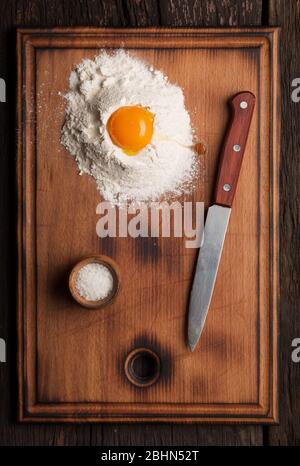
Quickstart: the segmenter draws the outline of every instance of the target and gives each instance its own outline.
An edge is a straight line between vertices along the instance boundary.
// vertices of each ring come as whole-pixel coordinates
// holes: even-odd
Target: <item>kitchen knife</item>
[[[220,156],[219,168],[216,187],[214,204],[208,210],[204,228],[204,238],[199,253],[190,297],[188,323],[188,344],[192,352],[195,348],[201,335],[205,322],[213,293],[215,283],[232,206],[250,126],[255,103],[255,96],[250,92],[242,92],[237,94],[229,101],[231,109],[231,120],[224,141]]]

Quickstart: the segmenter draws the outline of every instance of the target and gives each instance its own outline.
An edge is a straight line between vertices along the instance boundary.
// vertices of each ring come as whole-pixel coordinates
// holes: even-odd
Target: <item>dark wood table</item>
[[[292,80],[300,76],[300,65],[298,49],[300,38],[299,18],[300,14],[299,0],[249,0],[245,1],[221,0],[62,0],[1,0],[0,5],[0,77],[5,79],[7,87],[7,103],[0,103],[0,294],[1,298],[0,317],[0,337],[7,341],[7,362],[0,364],[0,445],[259,445],[300,445],[300,398],[297,394],[300,386],[300,365],[291,361],[292,340],[300,336],[300,259],[300,105],[291,100]],[[283,28],[281,52],[282,72],[282,135],[280,240],[281,244],[280,264],[281,276],[280,321],[280,425],[271,427],[255,426],[159,425],[21,425],[16,422],[17,387],[16,383],[15,278],[16,241],[15,236],[16,205],[15,198],[15,96],[16,78],[15,55],[15,27],[91,26],[106,27],[175,27],[259,26],[278,25]]]

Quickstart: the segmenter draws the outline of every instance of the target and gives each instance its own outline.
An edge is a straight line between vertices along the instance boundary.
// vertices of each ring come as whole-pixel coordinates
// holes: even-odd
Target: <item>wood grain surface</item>
[[[278,117],[276,104],[278,91],[277,30],[195,30],[191,29],[97,30],[97,29],[22,30],[18,32],[18,101],[20,130],[18,168],[19,206],[19,340],[24,349],[19,352],[20,376],[20,418],[24,420],[99,421],[151,421],[275,422],[277,407],[277,239]],[[59,143],[63,123],[65,103],[61,96],[67,89],[70,72],[83,58],[93,57],[102,47],[117,48],[121,46],[160,70],[185,90],[185,99],[198,139],[204,138],[209,149],[202,160],[195,191],[181,198],[181,202],[202,202],[210,206],[219,158],[219,150],[229,118],[228,101],[241,90],[249,90],[249,115],[253,112],[254,94],[258,101],[249,135],[234,208],[231,217],[210,310],[200,344],[194,354],[189,351],[186,344],[186,323],[189,293],[198,249],[185,247],[186,237],[154,238],[98,238],[95,229],[97,222],[96,207],[101,199],[90,177],[78,177],[75,162]],[[98,312],[86,312],[70,299],[66,278],[74,262],[92,254],[107,254],[119,267],[121,290],[114,301]],[[161,372],[156,384],[146,389],[137,388],[128,381],[124,368],[125,355],[141,347],[147,347],[156,353],[161,362]],[[237,131],[237,142],[245,146],[246,138]],[[245,94],[234,97],[235,106],[242,98]],[[244,123],[249,128],[250,116]]]
[[[239,445],[300,444],[299,431],[300,408],[297,388],[299,384],[299,372],[296,365],[292,366],[290,359],[291,339],[298,336],[300,322],[298,308],[300,293],[298,283],[299,271],[299,235],[296,228],[299,208],[298,180],[300,175],[299,160],[296,147],[299,147],[299,107],[290,100],[291,80],[300,73],[296,51],[299,43],[299,10],[294,0],[274,0],[270,1],[250,0],[246,2],[215,0],[197,2],[193,0],[171,1],[118,1],[102,0],[92,1],[30,0],[9,0],[0,2],[0,34],[1,40],[0,63],[0,73],[7,83],[8,101],[6,105],[0,104],[1,141],[0,174],[0,210],[1,214],[0,245],[1,304],[0,327],[1,336],[6,339],[8,346],[8,363],[0,365],[0,445]],[[256,426],[148,425],[65,426],[57,425],[19,425],[16,421],[16,362],[15,318],[13,310],[15,306],[15,268],[14,264],[15,238],[14,179],[15,129],[15,55],[15,27],[91,26],[104,27],[182,26],[206,27],[223,26],[247,26],[264,24],[282,25],[282,63],[283,107],[285,114],[282,127],[283,140],[286,155],[282,161],[281,204],[281,239],[285,246],[281,252],[282,275],[281,326],[281,370],[282,374],[280,426],[271,428]]]
[[[300,1],[270,1],[269,9],[270,23],[282,26],[281,39],[282,103],[282,141],[280,215],[281,271],[280,329],[281,341],[280,349],[281,377],[281,383],[279,388],[280,398],[280,422],[279,426],[268,431],[268,440],[270,444],[279,445],[300,445],[300,399],[299,395],[300,379],[299,364],[293,363],[291,358],[292,342],[294,338],[299,338],[300,330],[299,298],[300,294],[300,262],[299,258],[300,244],[300,224],[299,220],[300,204],[299,182],[300,168],[300,104],[292,101],[292,81],[300,76],[299,46],[300,40]]]

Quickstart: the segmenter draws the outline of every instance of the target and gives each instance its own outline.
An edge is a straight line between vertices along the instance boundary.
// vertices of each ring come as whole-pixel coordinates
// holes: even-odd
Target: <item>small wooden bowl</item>
[[[142,347],[132,350],[127,356],[125,362],[125,372],[126,376],[131,383],[136,386],[141,388],[145,388],[149,387],[155,383],[159,379],[161,370],[161,362],[159,356],[153,351],[148,348]],[[136,362],[140,362],[140,368],[135,367]],[[141,374],[141,369],[144,365],[144,369]]]
[[[71,271],[69,277],[69,287],[71,294],[75,301],[85,308],[92,309],[98,309],[103,307],[112,301],[116,296],[119,290],[120,283],[116,265],[112,259],[106,256],[102,255],[98,255],[85,258],[76,264]],[[81,268],[87,265],[93,263],[97,263],[102,265],[108,268],[112,275],[113,279],[113,286],[111,291],[108,296],[104,298],[97,301],[91,301],[86,299],[79,294],[76,284],[77,280],[77,275]]]

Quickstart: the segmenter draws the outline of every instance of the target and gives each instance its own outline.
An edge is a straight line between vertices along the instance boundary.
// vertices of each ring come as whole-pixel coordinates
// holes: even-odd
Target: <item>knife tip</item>
[[[193,352],[197,344],[197,343],[198,342],[194,343],[190,341],[189,340],[188,345],[190,352]]]

